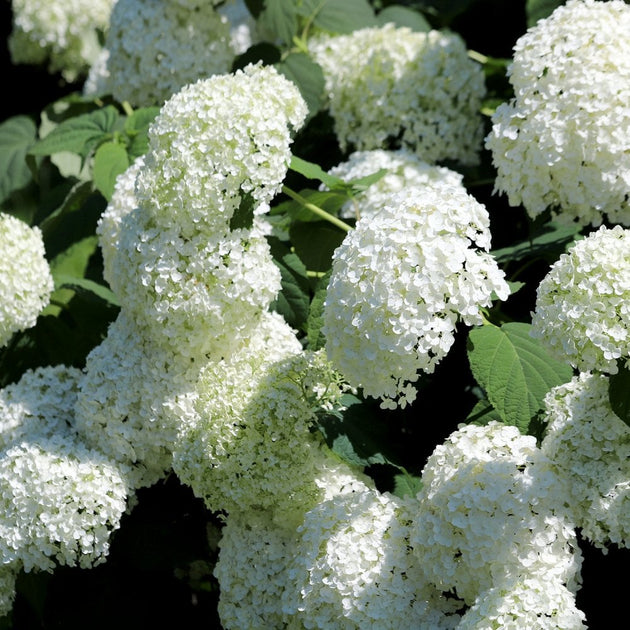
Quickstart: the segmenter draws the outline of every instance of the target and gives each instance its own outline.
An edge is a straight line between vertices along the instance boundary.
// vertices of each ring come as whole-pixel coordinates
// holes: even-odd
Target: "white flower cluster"
[[[341,469],[338,460],[329,453],[321,437],[313,430],[317,411],[324,409],[341,408],[341,398],[347,388],[328,362],[323,351],[289,352],[287,357],[270,362],[263,359],[264,355],[249,354],[245,348],[234,361],[208,365],[202,372],[197,385],[198,396],[193,402],[197,415],[194,421],[183,426],[174,449],[173,468],[179,478],[193,489],[211,511],[240,512],[255,510],[273,510],[288,527],[321,497],[324,490],[317,479]]]
[[[630,548],[630,429],[611,409],[608,394],[608,378],[604,375],[581,373],[569,382],[553,389],[546,395],[544,419],[548,422],[541,446],[542,451],[551,460],[568,483],[566,501],[576,525],[582,529],[582,534],[605,553],[607,544],[612,543],[622,547]]]
[[[19,381],[4,388],[0,393],[0,560],[2,566],[16,569],[52,571],[56,565],[90,567],[104,561],[108,553],[110,534],[119,527],[121,516],[126,511],[129,489],[122,471],[102,453],[87,446],[75,430],[73,415],[81,374],[79,369],[61,365],[26,371]]]
[[[333,255],[332,273],[328,286],[324,310],[322,331],[326,338],[326,350],[331,361],[352,386],[363,389],[364,394],[382,400],[381,406],[388,408],[403,407],[414,400],[416,391],[413,385],[420,371],[431,373],[453,344],[456,325],[460,320],[469,325],[482,323],[480,308],[491,304],[493,291],[501,300],[508,297],[509,289],[502,272],[488,251],[490,244],[489,217],[486,209],[461,187],[441,183],[427,184],[420,188],[409,188],[391,198],[389,203],[374,216],[360,219]]]
[[[60,72],[67,80],[72,81],[86,74],[99,55],[102,49],[99,39],[108,30],[110,15],[117,0],[11,0],[13,19],[8,41],[12,62],[16,64],[47,64],[50,72]]]
[[[228,17],[214,7],[218,2],[197,1],[180,3],[169,0],[117,0],[112,12],[105,44],[105,61],[104,68],[95,64],[87,85],[83,92],[90,93],[94,90],[111,93],[118,101],[127,101],[136,106],[161,105],[184,86],[199,79],[230,72],[236,53],[232,39],[232,25]]]
[[[46,256],[41,232],[38,227],[32,227],[19,219],[4,213],[0,213],[0,250],[3,254],[0,258],[0,348],[6,346],[14,334],[34,326],[41,311],[48,305],[54,284],[52,276]]]
[[[340,494],[319,503],[305,514],[303,523],[298,527],[294,553],[288,564],[288,578],[282,595],[283,611],[290,616],[289,628],[345,629],[362,628],[397,629],[405,627],[422,628],[456,628],[459,617],[454,614],[461,602],[446,598],[425,579],[421,563],[409,550],[409,522],[404,518],[405,510],[403,501],[389,494],[381,494],[376,489],[367,488],[361,492]]]
[[[532,335],[541,340],[551,354],[583,372],[598,371],[613,374],[618,372],[618,359],[630,361],[630,230],[617,225],[611,228],[602,226],[584,238],[575,242],[552,266],[537,288],[535,309],[532,315]]]
[[[348,159],[329,170],[329,174],[342,179],[346,182],[370,176],[383,169],[387,171],[385,175],[343,205],[338,215],[343,218],[359,218],[371,216],[389,204],[393,195],[411,187],[421,187],[434,182],[456,187],[463,184],[463,175],[451,169],[426,163],[417,155],[407,149],[391,151],[380,149],[367,151],[357,151],[351,154]]]
[[[630,122],[630,8],[624,1],[569,0],[526,32],[516,43],[509,73],[515,96],[510,102],[499,106],[492,118],[493,129],[486,139],[486,146],[491,150],[497,171],[495,190],[507,194],[511,206],[523,205],[532,218],[550,207],[557,220],[599,226],[606,216],[609,222],[630,225],[630,154],[627,149],[627,132]]]
[[[483,137],[483,126],[480,112],[481,102],[486,92],[482,67],[468,57],[464,41],[457,33],[446,31],[415,32],[406,27],[395,27],[392,23],[379,27],[360,29],[346,35],[320,35],[309,41],[309,53],[323,69],[330,109],[339,145],[345,151],[349,146],[358,151],[382,148],[408,148],[430,163],[452,159],[466,165],[478,163]]]
[[[513,584],[515,576],[564,585],[574,595],[580,585],[582,556],[577,543],[575,527],[563,506],[567,495],[563,478],[556,473],[552,463],[537,447],[535,437],[521,435],[516,427],[493,422],[486,426],[464,425],[450,435],[444,443],[437,446],[422,471],[423,486],[417,496],[420,504],[412,526],[411,544],[429,579],[439,590],[454,593],[470,606],[483,604],[486,594],[497,588],[503,592]]]
[[[16,592],[17,575],[19,571],[18,567],[10,563],[5,563],[0,568],[0,618],[1,618],[9,614],[13,608]]]
[[[184,235],[193,230],[225,230],[245,195],[250,195],[259,214],[269,209],[265,207],[279,191],[290,161],[291,129],[297,130],[303,123],[307,113],[307,107],[297,87],[271,66],[250,65],[230,75],[217,75],[186,86],[165,103],[149,130],[149,150],[136,184],[136,193],[141,204],[151,204],[156,216],[163,217],[162,223],[181,225]]]

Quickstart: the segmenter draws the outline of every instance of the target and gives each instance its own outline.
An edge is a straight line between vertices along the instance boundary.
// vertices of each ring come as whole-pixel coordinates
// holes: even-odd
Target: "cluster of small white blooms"
[[[145,157],[145,166],[138,176],[136,192],[141,203],[147,202],[166,224],[178,223],[185,230],[225,231],[235,210],[245,194],[250,194],[260,213],[269,209],[265,206],[278,192],[285,177],[290,159],[291,129],[298,130],[307,115],[307,106],[295,84],[284,77],[273,66],[251,65],[228,75],[216,75],[186,86],[167,101],[149,129],[149,149]]]
[[[362,628],[396,629],[404,627],[456,628],[459,618],[454,613],[459,601],[444,598],[424,577],[421,565],[409,551],[409,526],[402,516],[402,501],[394,496],[367,489],[362,492],[341,494],[321,502],[306,513],[302,524],[298,528],[298,537],[288,571],[287,585],[283,593],[283,610],[289,617],[288,629],[314,628],[330,630]]]
[[[36,437],[46,439],[58,433],[65,433],[74,423],[74,410],[79,388],[79,383],[82,373],[80,369],[64,365],[39,367],[25,371],[17,382],[8,385],[0,390],[0,451],[5,449],[22,440],[30,440]]]
[[[416,393],[413,385],[420,371],[431,373],[453,344],[456,326],[460,318],[466,325],[481,324],[480,307],[490,306],[494,291],[501,300],[509,296],[509,288],[503,274],[488,251],[490,244],[489,217],[486,209],[461,187],[441,183],[427,184],[423,187],[407,189],[397,194],[374,216],[362,218],[335,251],[324,309],[323,331],[329,358],[352,386],[363,388],[364,394],[381,399],[384,408],[403,407],[414,400]]]
[[[13,64],[42,64],[47,62],[50,72],[61,72],[66,79],[71,81],[88,72],[89,68],[98,56],[102,48],[99,42],[99,36],[107,31],[112,10],[117,0],[11,0],[13,20],[8,42]]]
[[[21,562],[25,571],[38,570],[52,571],[57,564],[87,568],[103,562],[108,554],[111,533],[119,527],[121,518],[127,507],[128,487],[124,476],[119,468],[97,451],[89,449],[69,431],[48,438],[19,442],[0,453],[0,512],[2,516],[0,543],[0,558],[3,564],[9,562]]]
[[[0,619],[10,613],[13,608],[16,592],[16,587],[17,575],[19,571],[19,563],[13,564],[9,563],[0,565]]]
[[[257,509],[277,511],[287,523],[314,504],[324,491],[316,479],[328,468],[338,468],[336,457],[329,453],[322,439],[313,430],[317,412],[322,409],[341,406],[340,400],[346,389],[328,362],[323,351],[304,351],[264,366],[262,378],[254,376],[253,383],[249,382],[250,368],[246,367],[246,356],[232,367],[244,367],[243,371],[236,375],[212,368],[203,370],[197,386],[196,421],[183,427],[174,450],[173,468],[183,482],[190,485],[196,496],[201,497],[210,511],[236,512]]]
[[[135,193],[135,182],[138,174],[144,163],[144,156],[140,156],[122,173],[117,176],[112,196],[106,208],[98,219],[96,230],[103,259],[103,277],[111,285],[113,261],[117,254],[119,243],[122,218],[139,206]]]
[[[624,1],[570,0],[526,32],[516,43],[509,74],[516,98],[499,106],[492,118],[493,126],[485,144],[492,153],[497,172],[494,190],[507,194],[511,206],[523,205],[532,218],[551,207],[557,221],[599,226],[606,215],[609,222],[630,225],[630,155],[627,150],[627,130],[630,125],[630,9]]]
[[[275,299],[281,287],[280,271],[273,261],[265,233],[267,227],[261,220],[255,221],[252,228],[213,233],[198,231],[185,237],[176,221],[171,226],[156,223],[151,212],[144,207],[138,207],[121,218],[118,248],[110,269],[110,284],[123,306],[156,342],[182,356],[198,358],[208,355],[218,358],[229,355],[249,333],[250,326]]]
[[[491,629],[514,630],[580,630],[587,628],[585,613],[577,608],[575,595],[560,582],[556,580],[550,580],[544,576],[527,577],[507,581],[484,592],[462,617],[456,630],[487,630]]]
[[[478,163],[483,137],[483,125],[480,112],[481,102],[486,92],[482,67],[468,57],[464,41],[457,33],[446,31],[415,32],[408,28],[387,24],[381,27],[359,29],[348,35],[327,35],[314,37],[309,43],[310,54],[323,69],[330,109],[339,145],[345,151],[350,146],[359,151],[386,148],[393,141],[397,146],[391,148],[409,148],[429,163],[452,159],[466,165]]]
[[[487,590],[516,577],[541,577],[564,584],[573,593],[580,587],[582,557],[577,542],[575,527],[564,506],[567,491],[564,479],[557,474],[552,463],[537,447],[535,437],[522,435],[516,427],[493,422],[486,426],[464,425],[451,434],[443,444],[438,445],[428,459],[422,474],[423,487],[416,497],[420,503],[412,528],[411,544],[429,579],[440,591],[452,591],[470,606]]]
[[[108,80],[106,84],[108,92],[119,101],[127,101],[138,107],[160,105],[187,84],[217,74],[229,73],[235,55],[231,41],[231,31],[228,19],[220,14],[211,3],[200,0],[183,4],[169,0],[117,0],[112,12],[104,48],[108,51],[107,66]]]
[[[280,599],[290,579],[286,568],[296,551],[294,541],[295,533],[289,529],[280,528],[275,524],[271,512],[252,510],[251,511],[230,513],[222,530],[218,559],[214,569],[214,575],[219,582],[220,590],[218,609],[222,627],[226,630],[263,630],[286,627]]]
[[[330,169],[329,174],[347,181],[366,177],[384,169],[388,172],[364,191],[355,195],[353,199],[342,206],[339,213],[342,218],[359,218],[371,216],[389,204],[392,196],[410,187],[420,187],[435,182],[455,187],[463,185],[463,175],[448,168],[429,164],[407,149],[391,151],[379,149],[368,151],[357,151],[351,154],[347,160]]]
[[[552,389],[545,399],[545,418],[548,423],[541,446],[542,451],[550,458],[568,484],[566,501],[576,525],[582,529],[582,535],[605,552],[608,544],[612,543],[626,548],[630,547],[630,429],[611,409],[608,394],[608,378],[604,375],[581,373],[568,383]]]
[[[48,305],[54,284],[49,265],[46,258],[42,234],[38,227],[29,225],[23,221],[8,214],[0,213],[0,250],[3,254],[0,258],[0,348],[6,345],[14,334],[34,326],[41,311]]]
[[[125,468],[131,487],[136,488],[153,485],[171,469],[172,447],[182,418],[171,410],[170,400],[194,384],[197,374],[193,364],[177,361],[178,357],[152,342],[144,330],[136,325],[122,310],[110,326],[105,339],[88,354],[84,372],[80,381],[75,410],[75,425],[83,440],[90,446],[99,450]]]
[[[584,238],[575,242],[568,251],[560,256],[538,286],[535,309],[532,315],[532,335],[541,340],[551,354],[582,372],[597,371],[614,374],[618,371],[617,361],[621,359],[630,360],[630,230],[617,225],[611,228],[602,226]]]

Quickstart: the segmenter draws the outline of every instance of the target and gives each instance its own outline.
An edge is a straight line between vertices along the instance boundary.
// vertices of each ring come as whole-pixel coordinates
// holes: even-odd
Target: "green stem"
[[[467,53],[469,58],[470,58],[482,64],[486,64],[489,60],[489,58],[485,55],[476,51],[472,50],[468,50]]]
[[[301,195],[286,186],[282,186],[282,190],[285,194],[301,204],[301,205],[321,218],[331,223],[346,232],[350,232],[353,228],[343,221],[327,212],[321,208],[311,203]]]

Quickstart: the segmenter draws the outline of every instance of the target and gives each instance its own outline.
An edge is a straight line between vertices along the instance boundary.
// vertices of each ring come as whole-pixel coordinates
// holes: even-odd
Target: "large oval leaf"
[[[23,187],[31,180],[31,172],[27,165],[25,158],[27,151],[36,139],[36,126],[32,119],[26,116],[15,116],[0,124],[0,201],[4,201],[10,193]]]

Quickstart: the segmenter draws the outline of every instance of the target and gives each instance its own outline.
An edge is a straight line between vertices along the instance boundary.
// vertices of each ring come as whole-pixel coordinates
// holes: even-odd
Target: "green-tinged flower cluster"
[[[41,232],[38,227],[31,227],[26,223],[8,214],[0,213],[0,303],[0,348],[7,345],[15,333],[25,330],[34,326],[42,310],[48,305],[54,285],[52,276],[47,259]]]
[[[468,57],[465,43],[458,34],[448,31],[415,32],[408,28],[389,23],[384,26],[360,29],[344,35],[322,35],[309,40],[309,53],[323,69],[330,112],[334,120],[335,132],[342,151],[351,148],[358,151],[385,148],[408,148],[429,163],[450,160],[468,165],[478,163],[483,137],[483,127],[480,109],[486,91],[482,67]]]
[[[333,364],[354,387],[361,388],[366,395],[381,399],[383,407],[393,408],[411,403],[417,394],[414,385],[420,372],[431,373],[454,343],[456,325],[460,320],[469,325],[482,323],[480,307],[490,306],[494,291],[503,300],[510,293],[504,275],[488,251],[490,244],[489,217],[486,209],[460,185],[453,186],[446,182],[427,182],[426,186],[409,188],[391,197],[387,205],[373,216],[363,217],[334,253],[330,280],[328,284],[323,317],[327,353]]]
[[[565,501],[577,526],[581,528],[582,535],[605,552],[610,544],[630,548],[630,428],[612,411],[608,396],[608,376],[582,373],[568,383],[554,388],[546,395],[544,419],[547,424],[541,449],[557,468],[560,475],[568,481]]]
[[[91,66],[97,59],[102,49],[100,38],[108,31],[110,15],[117,0],[11,0],[12,16],[12,27],[8,41],[12,61],[16,64],[47,64],[50,73],[61,72],[65,79],[72,81],[87,74]]]
[[[601,227],[575,243],[552,266],[537,288],[535,309],[532,315],[532,335],[541,340],[551,354],[581,371],[599,371],[615,375],[618,370],[617,360],[630,360],[630,230],[617,226],[611,228]]]
[[[622,1],[569,0],[531,28],[516,43],[508,77],[514,89],[514,99],[498,107],[492,118],[493,129],[485,141],[497,170],[495,190],[506,194],[511,206],[523,205],[532,218],[549,208],[559,221],[598,226],[605,220],[630,226],[630,154],[627,148],[627,132],[630,122],[630,7]]]

